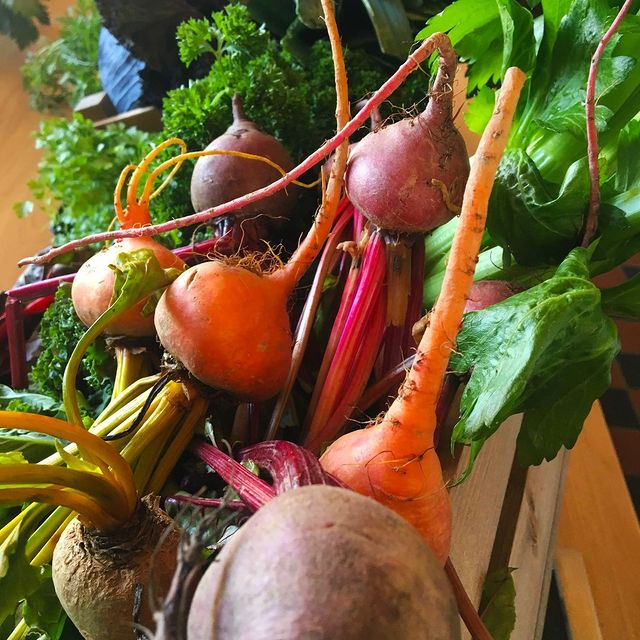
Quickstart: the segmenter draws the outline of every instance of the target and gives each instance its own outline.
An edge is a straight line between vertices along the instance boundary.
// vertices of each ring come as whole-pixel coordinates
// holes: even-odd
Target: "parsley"
[[[29,187],[42,208],[53,220],[54,242],[58,244],[108,228],[115,215],[113,208],[113,190],[122,168],[129,163],[137,164],[150,149],[153,141],[152,135],[120,124],[110,125],[102,129],[96,129],[92,122],[77,114],[68,120],[57,118],[43,121],[36,135],[36,147],[44,151],[38,167],[38,176],[29,183]],[[21,202],[14,207],[20,211],[25,205]]]
[[[67,10],[67,15],[59,20],[61,24],[60,38],[28,54],[21,71],[24,87],[29,95],[32,107],[42,111],[58,109],[65,106],[74,106],[81,97],[99,91],[101,87],[98,69],[98,41],[101,22],[92,0],[78,0],[76,6]]]

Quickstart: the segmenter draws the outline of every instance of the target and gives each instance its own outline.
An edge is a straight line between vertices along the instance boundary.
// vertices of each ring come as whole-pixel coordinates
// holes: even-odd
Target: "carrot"
[[[370,424],[368,428],[347,434],[333,443],[321,458],[322,467],[352,489],[373,497],[395,511],[415,526],[443,564],[448,556],[451,536],[451,508],[439,460],[434,448],[437,399],[461,322],[465,303],[471,287],[487,213],[488,202],[497,168],[506,144],[511,123],[525,76],[518,68],[511,68],[507,72],[493,115],[482,136],[465,190],[460,221],[447,267],[441,294],[432,313],[430,324],[418,347],[415,360],[400,389],[397,397],[381,420]]]

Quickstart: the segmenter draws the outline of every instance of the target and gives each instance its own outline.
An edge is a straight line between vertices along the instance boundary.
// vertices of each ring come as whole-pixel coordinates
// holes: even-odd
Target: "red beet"
[[[202,156],[196,163],[191,180],[191,198],[194,209],[198,212],[221,204],[266,186],[281,177],[281,173],[264,162],[228,155]],[[207,150],[222,150],[242,152],[266,157],[288,172],[293,166],[293,162],[284,147],[273,137],[263,132],[245,116],[239,96],[235,95],[232,102],[233,114],[233,122],[226,132],[217,138],[207,146]],[[292,186],[269,197],[235,211],[233,217],[244,217],[262,214],[271,217],[289,217],[296,202],[292,191],[296,188]]]
[[[369,220],[382,229],[408,233],[429,231],[452,218],[461,202],[469,170],[468,156],[463,139],[453,123],[452,104],[452,83],[457,65],[454,52],[446,52],[440,59],[440,66],[427,107],[418,117],[404,120],[372,132],[359,142],[350,157],[346,175],[346,187],[350,200]]]

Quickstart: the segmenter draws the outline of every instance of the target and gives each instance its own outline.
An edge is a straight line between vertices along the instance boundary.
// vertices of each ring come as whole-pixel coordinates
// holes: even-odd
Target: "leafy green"
[[[19,525],[8,535],[5,541],[0,544],[0,591],[3,595],[0,599],[0,623],[4,622],[9,616],[13,616],[19,603],[37,591],[44,579],[41,569],[30,564],[25,555],[25,549],[28,537],[28,528]]]
[[[508,567],[493,572],[486,576],[479,608],[481,617],[490,635],[493,640],[508,640],[515,627],[516,619],[516,613],[515,604],[516,592],[512,574],[516,569]]]
[[[66,16],[59,20],[61,26],[60,35],[58,39],[28,54],[26,60],[21,69],[24,87],[29,95],[32,107],[42,111],[59,109],[64,106],[74,106],[81,97],[99,91],[101,87],[98,69],[98,41],[100,26],[100,17],[96,10],[92,0],[78,0],[75,6],[68,9]]]
[[[41,583],[39,587],[27,597],[22,611],[24,619],[28,626],[30,634],[39,633],[40,640],[57,640],[62,634],[67,619],[55,591],[52,579],[52,572],[50,564],[40,568]]]
[[[0,34],[6,34],[16,42],[20,48],[24,48],[38,39],[37,21],[42,25],[49,25],[49,15],[45,4],[40,0],[0,0]]]
[[[632,279],[618,286],[606,289],[602,291],[602,304],[606,313],[611,316],[628,318],[640,320],[640,274],[636,274]]]
[[[51,397],[58,406],[62,401],[62,386],[63,374],[70,356],[86,329],[76,316],[70,296],[69,286],[61,286],[56,293],[55,300],[45,313],[39,328],[42,351],[29,375],[31,387],[36,392]],[[115,366],[112,356],[108,353],[104,339],[100,338],[90,346],[84,359],[77,382],[79,390],[84,398],[83,411],[92,416],[107,404],[112,391],[112,382]]]
[[[615,325],[603,312],[599,289],[589,280],[588,251],[575,248],[560,266],[553,277],[530,289],[483,310],[466,314],[451,367],[459,375],[471,373],[460,403],[460,418],[454,429],[453,441],[472,445],[472,462],[485,441],[508,416],[523,412],[524,416],[517,443],[519,459],[525,464],[538,464],[544,459],[552,459],[562,446],[572,447],[592,404],[610,384],[610,366],[619,348]]]
[[[114,124],[97,130],[92,122],[76,113],[71,119],[53,118],[42,122],[36,137],[36,148],[43,150],[36,179],[29,182],[30,189],[44,211],[53,219],[54,240],[57,245],[95,232],[106,230],[114,218],[113,201],[114,188],[121,171],[129,163],[137,164],[151,148],[152,135],[133,128],[126,128],[121,124]]]
[[[583,215],[588,203],[588,175],[586,162],[577,162],[569,168],[563,184],[558,187],[544,178],[533,161],[522,148],[508,150],[500,163],[491,200],[491,214],[487,226],[492,237],[515,256],[519,264],[532,266],[561,260],[574,245],[583,223]]]

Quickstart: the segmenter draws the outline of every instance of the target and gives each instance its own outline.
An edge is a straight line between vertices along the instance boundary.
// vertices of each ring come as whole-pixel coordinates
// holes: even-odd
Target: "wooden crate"
[[[515,460],[515,443],[521,420],[521,416],[514,416],[505,422],[496,434],[490,438],[477,459],[473,472],[467,481],[451,490],[454,517],[451,559],[468,594],[477,609],[487,573],[508,566],[517,568],[513,574],[516,590],[516,609],[517,621],[511,640],[538,640],[542,636],[551,577],[557,528],[568,456],[565,449],[551,462],[523,470]],[[468,456],[466,452],[457,463],[456,474],[464,470]],[[463,626],[463,638],[470,638]]]

